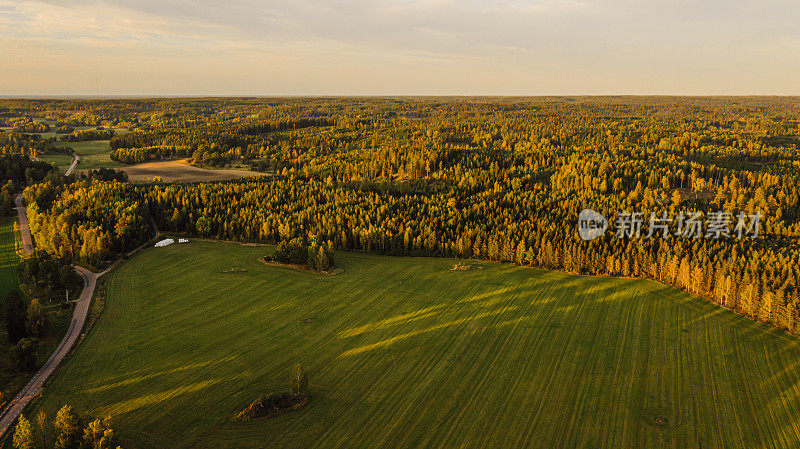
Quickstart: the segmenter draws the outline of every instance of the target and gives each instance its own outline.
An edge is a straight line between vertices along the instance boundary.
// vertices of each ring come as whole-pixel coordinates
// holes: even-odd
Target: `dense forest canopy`
[[[800,273],[800,99],[769,97],[725,98],[661,97],[475,98],[232,98],[81,100],[0,100],[0,137],[5,154],[28,153],[40,143],[18,131],[44,119],[60,127],[96,126],[128,128],[128,134],[81,133],[110,140],[112,158],[127,164],[183,157],[200,166],[244,165],[272,176],[235,181],[187,184],[130,184],[101,177],[63,182],[48,180],[25,190],[33,232],[40,247],[56,256],[101,263],[153,237],[153,228],[215,238],[276,243],[297,238],[324,243],[332,248],[390,254],[473,257],[592,274],[644,277],[679,286],[752,317],[795,331],[800,323],[798,280]],[[758,238],[681,238],[673,221],[669,238],[616,238],[612,232],[588,242],[577,236],[577,214],[588,207],[608,217],[613,231],[616,214],[627,211],[670,216],[727,212],[734,218],[741,214],[762,216]]]

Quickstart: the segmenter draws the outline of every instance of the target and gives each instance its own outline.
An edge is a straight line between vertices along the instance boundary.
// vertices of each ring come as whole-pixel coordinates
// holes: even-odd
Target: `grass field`
[[[64,173],[71,163],[73,159],[72,155],[64,154],[49,154],[45,155],[39,156],[39,159],[49,163],[57,165],[61,173]]]
[[[57,146],[73,148],[75,154],[79,155],[81,158],[75,170],[86,170],[104,168],[118,168],[124,165],[110,159],[110,153],[111,149],[108,140],[102,140],[100,141],[68,142],[57,142]]]
[[[56,142],[55,147],[71,147],[80,158],[76,171],[104,168],[121,169],[127,171],[132,182],[149,180],[156,176],[160,176],[165,182],[187,182],[210,181],[237,179],[249,176],[260,176],[262,173],[238,169],[206,169],[190,165],[182,161],[162,161],[145,163],[131,166],[127,166],[110,158],[111,149],[109,140],[68,142]],[[53,154],[51,155],[42,155],[40,159],[58,166],[62,174],[72,162],[72,155]],[[57,135],[53,132],[39,133],[42,138],[49,138]],[[129,131],[125,128],[113,128],[119,134],[123,134]],[[78,130],[93,129],[97,127],[86,126],[74,128]],[[44,120],[36,120],[48,123],[52,126],[55,122]],[[2,128],[8,130],[12,128]]]
[[[56,147],[71,147],[77,155],[81,158],[75,170],[87,170],[103,168],[118,168],[124,165],[110,159],[110,152],[111,150],[108,139],[101,141],[65,142],[55,142]],[[40,159],[57,165],[61,171],[63,173],[72,162],[72,156],[67,154],[53,154],[51,155],[42,155]]]
[[[54,146],[61,147],[69,147],[73,148],[75,154],[81,156],[81,160],[75,170],[86,170],[102,168],[118,168],[124,165],[116,161],[111,160],[109,155],[111,150],[109,140],[102,140],[100,141],[66,142],[57,141]],[[52,155],[42,155],[40,159],[57,165],[63,173],[72,161],[72,155],[65,155],[56,154]],[[62,134],[56,134],[54,128],[46,133],[36,133],[44,139],[55,137],[60,138]],[[79,126],[73,128],[76,130],[84,130],[98,128],[94,126]],[[113,128],[117,134],[123,134],[128,132],[128,128]],[[47,123],[52,126],[56,125],[54,121],[39,119],[35,121]],[[13,128],[8,127],[0,128],[8,132]]]
[[[188,244],[147,250],[121,266],[110,278],[106,308],[86,339],[59,372],[29,416],[41,407],[52,417],[57,407],[67,402],[95,416],[111,414],[125,447],[233,447],[348,448],[352,447],[717,448],[791,448],[800,445],[800,350],[796,339],[658,283],[638,280],[587,277],[488,263],[468,271],[449,271],[455,260],[387,257],[337,252],[344,273],[333,277],[267,266],[257,261],[267,248],[195,241]],[[309,371],[311,404],[299,411],[270,420],[241,423],[230,419],[260,395],[288,388],[290,366],[300,362]],[[226,273],[232,267],[247,271]]]
[[[18,282],[16,271],[19,261],[19,257],[17,253],[17,244],[15,224],[15,218],[9,217],[0,217],[0,305],[2,305],[9,290],[17,286]]]

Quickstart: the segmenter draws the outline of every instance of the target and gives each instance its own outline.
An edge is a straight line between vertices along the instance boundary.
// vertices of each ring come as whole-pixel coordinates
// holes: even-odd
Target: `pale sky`
[[[94,95],[98,76],[101,95],[538,95],[555,94],[763,94],[800,95],[800,0],[719,1],[645,0],[346,0],[155,0],[59,1],[0,0],[0,95]]]

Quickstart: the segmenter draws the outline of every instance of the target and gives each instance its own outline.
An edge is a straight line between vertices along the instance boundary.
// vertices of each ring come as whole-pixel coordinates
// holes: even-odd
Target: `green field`
[[[124,165],[110,159],[110,153],[111,149],[108,140],[100,141],[68,142],[57,142],[57,146],[73,148],[75,154],[79,155],[81,159],[75,170],[83,170],[105,168],[117,168]]]
[[[110,154],[111,148],[108,140],[96,141],[68,142],[57,141],[54,145],[61,148],[68,147],[73,148],[75,154],[80,156],[81,160],[75,170],[83,170],[103,168],[118,168],[125,165],[110,159]],[[67,154],[49,154],[47,155],[41,155],[38,159],[57,165],[61,171],[63,173],[72,162],[72,156]],[[56,134],[54,128],[46,133],[36,133],[44,139],[53,138],[60,139],[62,135]],[[117,134],[123,134],[128,132],[128,128],[113,128]],[[98,128],[94,126],[79,126],[74,128],[76,130],[84,130]],[[54,127],[56,122],[37,118],[36,121],[46,123]],[[12,128],[3,126],[2,130],[10,132]]]
[[[42,406],[50,417],[65,402],[95,416],[111,415],[125,447],[233,447],[348,448],[352,447],[717,448],[788,448],[800,446],[800,347],[796,339],[663,285],[641,280],[587,277],[475,261],[470,271],[449,271],[455,260],[387,257],[337,252],[337,262],[346,272],[334,277],[267,266],[257,261],[267,248],[194,241],[188,244],[146,250],[111,274],[105,310],[85,340],[59,372],[29,416]],[[287,388],[290,367],[299,361],[309,370],[311,402],[305,409],[273,419],[241,423],[230,419],[260,395]],[[235,267],[247,272],[224,272]]]
[[[2,217],[0,220],[0,305],[4,301],[8,291],[17,286],[18,282],[16,271],[19,261],[19,257],[17,253],[17,240],[15,226],[16,220],[11,217]]]
[[[40,159],[46,162],[57,165],[61,173],[64,173],[71,163],[73,159],[72,155],[66,154],[49,154],[39,156],[39,160]]]

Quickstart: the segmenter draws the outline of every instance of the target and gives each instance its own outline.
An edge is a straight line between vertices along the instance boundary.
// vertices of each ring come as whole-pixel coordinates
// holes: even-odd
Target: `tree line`
[[[66,449],[108,449],[119,448],[117,435],[111,426],[111,420],[110,416],[103,419],[98,418],[94,419],[79,414],[70,405],[64,405],[56,414],[52,421],[48,420],[44,411],[40,411],[35,415],[33,422],[24,416],[20,416],[14,429],[12,444],[15,449],[30,449],[43,448]]]
[[[61,136],[61,140],[67,142],[93,141],[98,140],[108,140],[112,138],[116,135],[115,131],[110,129],[86,129],[84,130],[76,130],[68,134]]]

